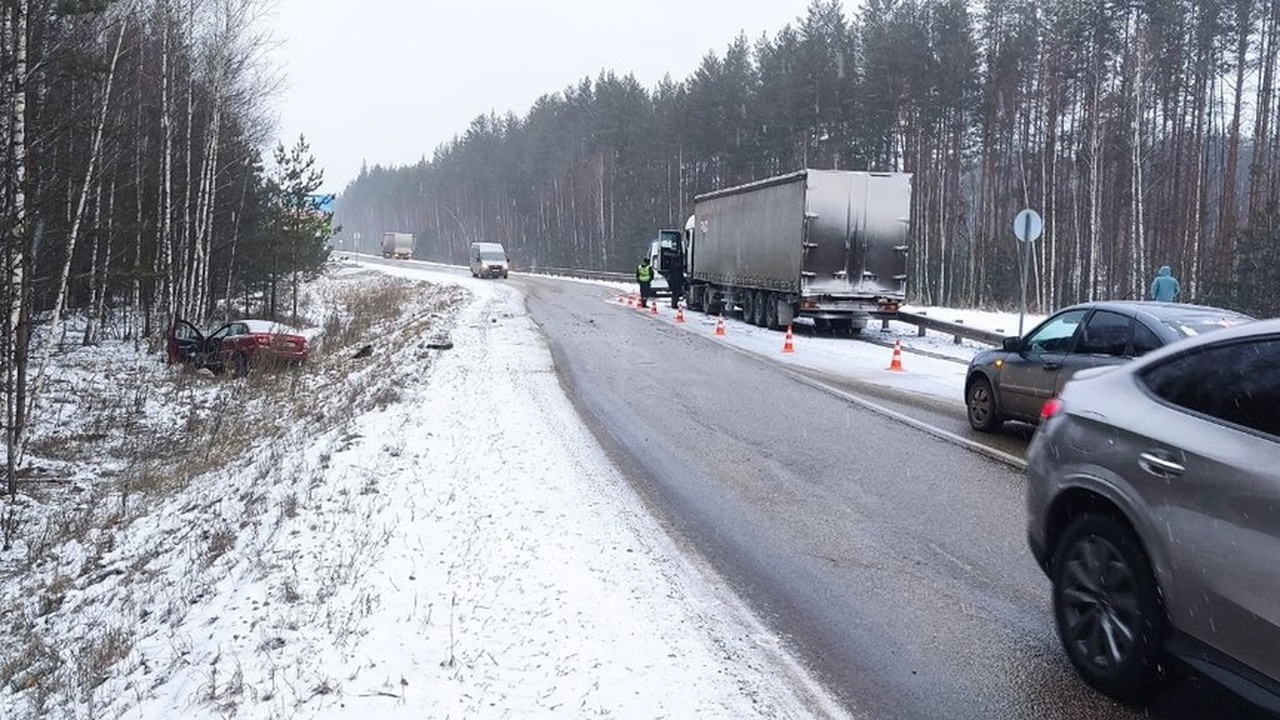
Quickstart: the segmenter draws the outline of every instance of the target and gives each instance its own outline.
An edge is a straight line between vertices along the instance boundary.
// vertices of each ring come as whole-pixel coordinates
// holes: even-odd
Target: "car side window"
[[[1030,353],[1064,353],[1069,351],[1073,339],[1087,310],[1081,309],[1062,313],[1052,318],[1028,337],[1025,346]]]
[[[1131,322],[1129,317],[1111,311],[1099,310],[1092,314],[1083,329],[1075,349],[1076,353],[1116,356],[1125,356],[1129,342]]]
[[[1136,320],[1134,321],[1133,346],[1135,356],[1140,356],[1160,348],[1162,344],[1158,336],[1143,323]]]
[[[1173,404],[1223,421],[1255,430],[1280,438],[1280,338],[1272,337],[1215,345],[1180,356],[1146,370],[1139,379],[1156,395]]]
[[[174,327],[174,338],[177,340],[197,340],[200,336],[199,332],[191,325],[184,321],[178,321]]]

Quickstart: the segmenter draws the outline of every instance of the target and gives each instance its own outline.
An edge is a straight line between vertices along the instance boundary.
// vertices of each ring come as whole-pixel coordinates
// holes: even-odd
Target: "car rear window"
[[[1166,319],[1162,322],[1183,337],[1195,337],[1216,330],[1240,325],[1253,320],[1247,316],[1232,314],[1225,314],[1221,316],[1214,316],[1200,315]]]
[[[1134,351],[1135,356],[1140,356],[1157,349],[1161,347],[1162,343],[1158,336],[1145,325],[1141,322],[1135,322],[1133,339]]]
[[[251,320],[243,322],[247,332],[253,333],[270,334],[291,334],[297,332],[292,328],[277,322],[261,320]]]

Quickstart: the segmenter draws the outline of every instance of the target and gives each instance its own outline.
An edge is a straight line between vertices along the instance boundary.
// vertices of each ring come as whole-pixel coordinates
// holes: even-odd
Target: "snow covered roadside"
[[[499,283],[461,283],[475,294],[452,321],[451,351],[425,349],[448,323],[411,323],[394,342],[376,342],[373,361],[344,377],[337,365],[296,400],[318,417],[332,415],[360,374],[392,373],[394,392],[381,385],[373,408],[337,425],[302,422],[246,458],[231,458],[120,531],[98,552],[66,552],[69,577],[70,588],[54,607],[44,608],[36,661],[0,690],[0,717],[352,717],[808,717],[841,714],[779,651],[776,641],[684,559],[651,520],[563,397],[546,349],[514,292]],[[41,691],[41,658],[58,657],[65,693]]]

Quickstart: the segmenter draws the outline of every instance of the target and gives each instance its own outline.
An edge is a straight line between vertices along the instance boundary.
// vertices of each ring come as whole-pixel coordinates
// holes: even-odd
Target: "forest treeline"
[[[1020,268],[1011,219],[1026,206],[1045,217],[1045,234],[1033,247],[1030,302],[1042,311],[1080,300],[1142,297],[1158,266],[1168,263],[1182,280],[1184,297],[1270,316],[1280,314],[1280,223],[1276,68],[1280,0],[985,0],[867,0],[850,15],[839,0],[815,0],[795,23],[754,41],[742,36],[721,53],[708,53],[691,76],[645,88],[632,76],[608,71],[538,100],[525,114],[482,115],[430,159],[411,166],[365,168],[337,199],[337,217],[348,243],[358,234],[369,251],[383,231],[408,231],[418,236],[419,256],[461,263],[472,240],[504,241],[518,267],[556,266],[629,270],[658,227],[681,227],[698,193],[808,167],[915,173],[909,290],[916,303],[1004,307],[1018,302]]]
[[[29,415],[40,396],[53,343],[35,344],[31,338],[38,329],[59,342],[96,343],[102,337],[159,339],[174,314],[201,322],[230,311],[231,304],[271,316],[287,312],[299,274],[318,269],[327,255],[330,216],[319,209],[315,192],[323,180],[303,137],[263,158],[270,139],[269,104],[275,83],[263,59],[270,40],[263,32],[267,0],[0,0],[0,237],[4,277],[0,282],[0,324],[9,492],[26,442]],[[61,321],[73,310],[86,322],[69,338]]]

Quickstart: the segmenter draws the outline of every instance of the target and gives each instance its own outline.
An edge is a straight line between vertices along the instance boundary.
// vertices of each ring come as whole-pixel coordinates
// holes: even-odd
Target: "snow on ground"
[[[317,357],[302,371],[234,381],[166,368],[156,349],[124,342],[78,348],[69,331],[39,424],[30,467],[43,484],[0,504],[0,525],[14,545],[0,559],[0,687],[0,720],[54,717],[202,718],[601,717],[797,718],[843,716],[837,705],[781,650],[781,644],[711,577],[678,552],[609,461],[562,393],[547,349],[513,284],[478,280],[426,263],[367,266],[345,261],[308,289],[309,335],[318,341]],[[981,346],[898,323],[868,328],[869,337],[903,342],[906,372],[888,372],[891,351],[883,345],[798,333],[793,354],[782,354],[783,335],[730,319],[722,341],[748,353],[959,401],[965,360]],[[930,316],[1013,333],[1018,316],[930,308]],[[362,315],[358,298],[377,305],[404,302],[404,311],[381,325]],[[713,337],[715,319],[689,312],[683,329]],[[614,304],[630,285],[598,282],[600,303]],[[654,322],[676,323],[664,304]],[[352,358],[368,342],[372,358]]]
[[[166,718],[630,717],[786,718],[843,716],[841,711],[736,600],[685,558],[650,517],[563,396],[545,346],[509,284],[418,274],[432,283],[412,286],[404,321],[375,329],[371,359],[351,359],[360,342],[334,345],[302,371],[235,381],[165,368],[154,352],[124,344],[71,351],[66,356],[96,388],[117,381],[114,426],[90,423],[60,440],[73,446],[101,434],[141,453],[135,467],[119,463],[96,470],[91,456],[58,471],[73,478],[80,507],[62,515],[56,490],[21,496],[22,525],[13,548],[0,554],[0,629],[12,641],[0,649],[0,718],[93,717]],[[346,266],[328,281],[372,294],[395,289],[388,274]],[[330,331],[339,290],[318,288],[310,312]],[[221,458],[212,450],[225,435],[244,452]],[[177,463],[146,460],[176,447]],[[74,403],[74,384],[58,397]],[[447,338],[451,351],[427,347]],[[123,385],[129,367],[137,386]]]

